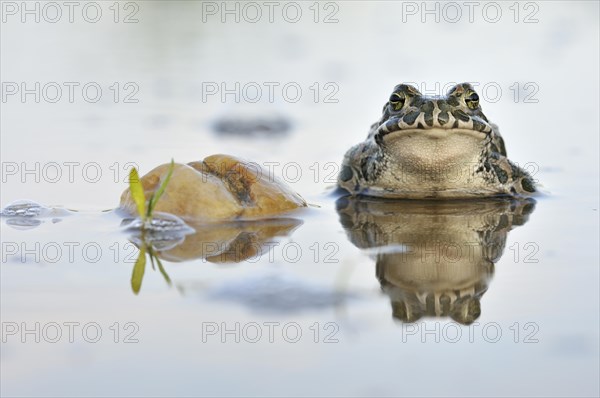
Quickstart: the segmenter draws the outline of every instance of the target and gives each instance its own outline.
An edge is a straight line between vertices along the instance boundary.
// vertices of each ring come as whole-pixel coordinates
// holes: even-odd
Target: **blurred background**
[[[365,1],[247,3],[182,1],[78,2],[71,8],[61,3],[3,1],[0,35],[2,207],[22,198],[80,211],[77,215],[23,230],[2,222],[1,304],[3,328],[1,365],[2,396],[217,395],[598,395],[598,260],[599,2],[576,1],[476,3]],[[456,344],[435,336],[451,319],[418,323],[416,332],[391,317],[390,299],[380,292],[373,251],[359,249],[346,235],[328,190],[332,185],[346,149],[364,139],[396,84],[409,81],[424,93],[443,95],[454,83],[471,82],[479,93],[485,115],[500,126],[511,159],[531,171],[549,194],[539,199],[528,223],[511,232],[482,305],[480,325],[499,324],[504,337],[496,344],[478,336],[469,342],[467,327],[460,326],[464,337]],[[173,287],[147,268],[142,292],[135,296],[128,286],[135,253],[114,214],[100,212],[116,207],[132,164],[143,174],[171,158],[183,164],[215,153],[227,153],[275,167],[273,172],[315,205],[296,226],[278,236],[280,247],[293,242],[303,249],[300,261],[292,262],[280,248],[252,263],[216,264],[199,259],[167,265]],[[203,335],[207,323],[297,322],[306,336],[297,344],[283,340],[237,343]],[[6,335],[5,326],[72,322],[97,322],[105,333],[97,345],[78,338],[73,342],[21,341],[20,335]],[[8,247],[29,248],[56,242],[64,249],[67,242],[93,243],[103,250],[98,262],[91,261],[77,247],[74,260],[64,254],[55,262],[8,254]],[[131,321],[139,327],[137,344],[114,343],[112,326],[116,322],[124,335],[123,325]],[[338,328],[336,344],[322,343],[329,321]],[[537,325],[536,343],[523,343],[527,322]],[[534,262],[525,261],[524,245],[535,244]],[[316,323],[322,334],[315,344],[310,327]],[[428,324],[434,335],[420,335]],[[324,261],[329,253],[336,262]]]

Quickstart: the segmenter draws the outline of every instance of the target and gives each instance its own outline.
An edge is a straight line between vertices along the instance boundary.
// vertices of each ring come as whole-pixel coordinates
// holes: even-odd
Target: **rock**
[[[49,207],[30,200],[19,200],[9,204],[4,208],[0,210],[0,217],[6,218],[6,224],[13,228],[22,230],[34,228],[42,224],[49,218],[53,224],[59,222],[65,217],[73,214],[74,211],[56,207]]]
[[[213,130],[218,134],[224,136],[228,135],[246,137],[257,137],[262,136],[269,137],[282,136],[286,134],[291,130],[292,125],[289,119],[279,116],[263,117],[240,117],[224,118],[217,121],[213,124]]]
[[[304,199],[281,182],[263,170],[258,164],[249,162],[227,155],[212,155],[203,160],[186,164],[175,164],[172,176],[162,196],[153,211],[173,214],[187,220],[199,222],[212,222],[230,220],[254,219],[274,216],[307,206]],[[162,164],[140,178],[147,201],[167,175],[170,164]],[[121,196],[120,207],[130,214],[136,214],[137,210],[128,187]]]

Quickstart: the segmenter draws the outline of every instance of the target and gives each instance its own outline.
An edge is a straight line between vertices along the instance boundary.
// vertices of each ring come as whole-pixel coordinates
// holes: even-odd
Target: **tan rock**
[[[209,222],[239,219],[252,219],[273,216],[306,206],[304,199],[284,184],[271,176],[258,165],[227,155],[212,155],[202,161],[186,164],[175,164],[172,176],[162,196],[156,205],[154,211],[170,213],[185,219],[200,222]],[[167,175],[170,164],[162,164],[140,178],[147,201]],[[121,196],[120,207],[130,213],[135,215],[137,211],[128,187]]]

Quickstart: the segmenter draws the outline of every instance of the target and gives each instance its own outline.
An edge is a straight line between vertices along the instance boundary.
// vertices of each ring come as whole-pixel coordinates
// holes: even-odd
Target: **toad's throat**
[[[391,153],[395,155],[389,158],[390,161],[402,166],[404,170],[440,170],[470,168],[477,165],[485,148],[486,134],[477,131],[464,129],[432,129],[428,130],[400,130],[383,136],[383,145],[388,149],[387,153]]]

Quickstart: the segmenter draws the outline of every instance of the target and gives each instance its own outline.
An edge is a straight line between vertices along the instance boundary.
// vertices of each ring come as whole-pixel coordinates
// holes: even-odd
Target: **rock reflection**
[[[487,289],[494,272],[494,265],[501,257],[505,246],[507,234],[512,228],[525,224],[534,209],[535,201],[531,199],[506,199],[458,201],[386,201],[379,199],[342,197],[336,203],[341,222],[351,242],[360,249],[368,249],[374,254],[376,262],[376,273],[382,289],[390,298],[393,318],[405,322],[414,322],[425,316],[448,317],[462,324],[469,324],[475,321],[481,314],[480,299]]]
[[[136,295],[140,290],[146,264],[147,253],[153,267],[155,263],[169,286],[171,281],[161,261],[178,262],[202,260],[214,263],[237,263],[266,255],[275,245],[277,239],[289,235],[302,224],[301,220],[290,218],[278,218],[256,221],[251,221],[209,224],[188,224],[196,232],[190,233],[186,231],[181,234],[171,234],[167,240],[163,234],[158,240],[156,236],[140,233],[135,233],[130,236],[130,241],[141,250],[133,270],[131,282],[132,290]]]
[[[171,262],[180,262],[201,259],[214,263],[236,263],[267,254],[272,247],[275,239],[289,235],[302,224],[301,220],[289,218],[267,220],[198,225],[187,223],[197,232],[187,235],[180,243],[153,251],[158,258]]]

